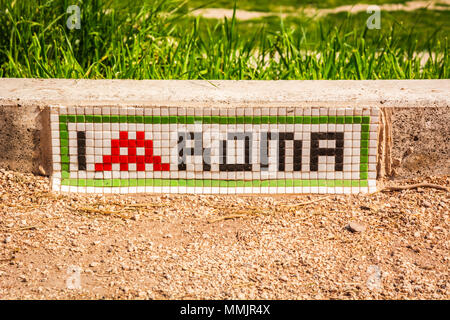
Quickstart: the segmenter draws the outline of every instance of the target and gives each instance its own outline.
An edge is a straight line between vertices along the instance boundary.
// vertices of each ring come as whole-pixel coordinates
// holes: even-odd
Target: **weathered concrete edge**
[[[408,177],[426,174],[433,175],[450,174],[450,151],[447,147],[450,142],[450,121],[449,104],[450,80],[402,81],[263,81],[211,81],[214,85],[221,86],[225,94],[209,90],[203,91],[206,83],[211,86],[208,81],[163,81],[69,80],[0,79],[0,168],[4,168],[40,174],[49,174],[51,170],[48,105],[78,106],[129,106],[152,107],[156,106],[215,107],[237,108],[246,106],[323,107],[376,107],[380,109],[382,122],[379,128],[378,176]],[[248,95],[248,90],[259,87],[271,92],[257,97],[253,94]],[[416,138],[417,130],[424,138],[425,142],[410,143]],[[189,90],[181,89],[173,97],[166,94],[185,85]],[[269,100],[263,98],[270,94],[277,97]],[[157,91],[164,87],[172,87],[169,91]],[[161,97],[169,99],[160,102]],[[396,91],[399,95],[394,101]],[[326,95],[327,90],[334,91]],[[387,88],[380,93],[382,87]],[[367,93],[362,96],[360,91]],[[415,93],[405,95],[405,92]],[[240,93],[233,94],[233,90]],[[422,123],[425,118],[428,122]],[[194,87],[204,88],[199,90]]]
[[[379,107],[448,107],[450,99],[450,80],[393,80],[359,81],[350,80],[334,81],[296,81],[227,81],[153,80],[81,80],[59,79],[0,79],[0,105],[15,105],[28,106],[39,105],[44,101],[46,105],[55,104],[78,106],[95,104],[101,106],[143,106],[147,107],[158,106],[209,107],[213,102],[215,106],[241,107],[255,104],[273,106],[292,104],[305,106],[329,106],[344,105],[350,107],[364,106]]]

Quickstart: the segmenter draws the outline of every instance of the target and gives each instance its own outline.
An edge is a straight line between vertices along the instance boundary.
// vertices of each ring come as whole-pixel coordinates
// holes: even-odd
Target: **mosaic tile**
[[[205,193],[230,194],[253,193],[330,193],[345,194],[376,191],[376,177],[377,139],[379,115],[378,109],[372,108],[246,108],[226,109],[176,108],[52,107],[50,114],[53,168],[52,182],[53,190],[65,192],[109,193]]]

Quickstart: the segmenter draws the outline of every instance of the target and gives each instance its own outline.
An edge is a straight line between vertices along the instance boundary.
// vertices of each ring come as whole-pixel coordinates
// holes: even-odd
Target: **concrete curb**
[[[49,157],[49,106],[55,105],[72,106],[99,106],[182,107],[205,108],[213,106],[227,108],[258,107],[367,107],[380,109],[381,117],[378,148],[378,177],[391,176],[402,178],[424,175],[450,175],[450,115],[449,111],[450,97],[450,80],[392,80],[370,81],[182,81],[178,80],[162,81],[109,80],[21,79],[0,79],[0,167],[27,172],[50,174],[51,164]]]
[[[291,104],[319,107],[333,106],[358,107],[364,106],[377,107],[449,107],[450,80],[417,80],[341,81],[229,81],[149,80],[79,80],[57,79],[0,79],[0,105],[24,106],[62,104],[72,106],[94,105],[123,106],[185,106],[199,108],[209,106],[212,102],[216,106],[238,107],[255,105],[284,106]]]

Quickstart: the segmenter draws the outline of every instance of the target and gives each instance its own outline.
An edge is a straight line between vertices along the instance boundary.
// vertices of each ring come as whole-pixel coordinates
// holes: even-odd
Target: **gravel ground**
[[[123,196],[105,196],[49,193],[49,179],[0,169],[0,299],[342,299],[450,299],[449,254],[449,192],[435,189],[417,189],[398,192],[381,192],[369,195],[335,196],[312,195],[290,196],[131,195]],[[428,177],[425,181],[450,187],[450,177]],[[401,183],[421,182],[416,179]]]

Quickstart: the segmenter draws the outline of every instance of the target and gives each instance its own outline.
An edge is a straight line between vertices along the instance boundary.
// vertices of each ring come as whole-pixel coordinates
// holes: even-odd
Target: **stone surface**
[[[387,114],[386,123],[381,129],[380,139],[386,139],[385,143],[380,145],[378,169],[379,176],[388,175],[401,178],[427,175],[446,174],[450,173],[450,151],[447,147],[450,135],[449,120],[450,80],[404,80],[358,81],[156,81],[113,80],[17,79],[0,79],[0,168],[43,174],[51,172],[51,161],[45,156],[49,154],[49,116],[47,107],[51,105],[82,106],[187,106],[199,108],[211,106],[237,108],[248,106],[297,106],[334,107],[338,106],[355,107],[367,106],[378,107]],[[397,165],[392,165],[393,159],[397,159]]]
[[[0,105],[19,105],[23,106],[57,104],[73,105],[105,105],[132,106],[136,105],[157,106],[191,106],[196,107],[219,106],[236,107],[270,105],[291,103],[303,106],[340,106],[343,102],[346,107],[364,106],[395,107],[448,107],[450,98],[450,80],[381,80],[377,81],[365,80],[350,80],[334,81],[322,80],[300,81],[245,81],[155,80],[80,80],[58,79],[0,79]]]
[[[407,108],[396,108],[392,115],[392,156],[399,159],[399,163],[393,165],[394,173],[398,178],[408,178],[414,175],[423,176],[436,174],[436,170],[439,174],[450,175],[450,110],[448,105],[444,108],[430,108],[425,106],[413,109]]]

